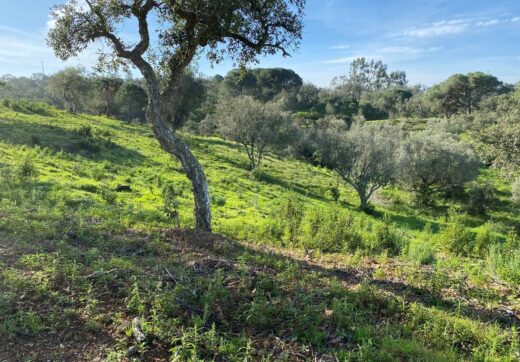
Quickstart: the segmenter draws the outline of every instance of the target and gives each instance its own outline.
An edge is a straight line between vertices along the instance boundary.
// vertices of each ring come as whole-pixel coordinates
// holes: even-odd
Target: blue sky
[[[259,66],[292,68],[306,80],[322,86],[328,85],[333,77],[346,74],[351,60],[360,56],[383,60],[392,69],[405,70],[411,82],[431,85],[446,78],[453,73],[463,73],[479,70],[491,73],[508,82],[515,83],[520,81],[520,0],[317,0],[308,0],[305,21],[304,37],[300,48],[291,58],[285,59],[277,56],[261,59]],[[54,57],[51,50],[46,47],[44,39],[48,24],[49,8],[60,0],[0,1],[0,74],[28,75],[41,71],[41,61],[45,64],[46,73],[53,73],[66,65]],[[224,74],[233,66],[230,62],[224,62],[213,68],[201,58],[198,68],[205,75]],[[84,64],[87,68],[95,64],[95,49],[88,49],[79,59],[71,61],[66,64]]]

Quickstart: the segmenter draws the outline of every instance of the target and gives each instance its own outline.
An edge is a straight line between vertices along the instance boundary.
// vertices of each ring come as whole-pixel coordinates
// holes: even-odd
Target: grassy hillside
[[[206,171],[212,194],[215,232],[225,236],[202,234],[175,228],[164,209],[163,189],[170,184],[182,193],[179,210],[181,227],[193,225],[190,186],[178,162],[162,151],[147,126],[135,126],[100,117],[73,115],[40,104],[4,102],[0,107],[0,315],[0,360],[147,360],[315,360],[496,360],[511,361],[520,359],[518,328],[520,324],[520,254],[506,254],[495,245],[517,246],[520,212],[511,204],[509,187],[495,170],[482,170],[481,179],[493,182],[499,191],[499,200],[487,216],[468,216],[463,213],[464,204],[439,199],[435,210],[420,210],[411,206],[411,194],[393,186],[377,194],[371,216],[356,211],[357,196],[331,172],[300,162],[268,156],[258,175],[250,175],[245,154],[239,146],[217,138],[186,136]],[[453,225],[461,225],[477,245],[494,245],[480,255],[456,256],[447,251],[446,244],[469,241]],[[131,192],[115,192],[117,185],[130,185]]]

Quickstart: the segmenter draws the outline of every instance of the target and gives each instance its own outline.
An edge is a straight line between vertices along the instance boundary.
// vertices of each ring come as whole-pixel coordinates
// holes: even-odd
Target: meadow
[[[520,256],[519,247],[520,212],[512,203],[509,186],[496,169],[482,169],[479,180],[492,182],[498,190],[498,199],[486,216],[468,216],[463,203],[438,197],[435,208],[414,208],[411,194],[396,186],[386,188],[376,194],[370,214],[358,211],[356,193],[329,170],[269,154],[257,172],[248,171],[247,156],[240,145],[214,137],[184,135],[207,173],[212,200],[215,235],[193,231],[191,189],[179,162],[161,150],[148,127],[97,116],[67,113],[42,103],[4,101],[0,107],[0,285],[0,360],[16,361],[61,360],[109,361],[142,360],[291,361],[302,360],[514,361],[520,359],[519,331]]]

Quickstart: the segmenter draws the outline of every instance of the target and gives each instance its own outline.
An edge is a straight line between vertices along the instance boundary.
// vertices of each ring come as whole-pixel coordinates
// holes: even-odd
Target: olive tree
[[[287,140],[289,133],[287,130],[290,125],[289,117],[286,113],[282,112],[278,105],[272,102],[267,103],[263,103],[249,96],[242,96],[226,101],[220,102],[217,107],[218,127],[219,133],[231,140],[239,143],[243,145],[247,153],[251,170],[255,171],[260,164],[267,148],[275,149],[287,145]]]
[[[474,133],[474,137],[478,143],[480,153],[482,157],[488,160],[494,165],[507,170],[513,171],[520,168],[520,122],[515,122],[501,121],[496,124]]]
[[[123,120],[127,122],[136,121],[143,122],[145,117],[144,115],[147,103],[147,95],[145,90],[140,86],[130,81],[127,81],[120,87],[116,95],[115,99],[118,111],[118,116]]]
[[[324,165],[336,171],[345,182],[353,187],[358,194],[360,201],[360,209],[365,211],[369,209],[369,201],[374,192],[394,180],[395,176],[395,158],[401,137],[400,131],[397,127],[377,124],[366,124],[356,123],[349,130],[344,121],[335,120],[324,130],[317,132],[318,152]]]
[[[82,106],[84,102],[88,99],[88,94],[90,90],[90,84],[85,75],[84,69],[77,67],[69,67],[56,73],[50,77],[47,85],[47,89],[54,99],[70,112],[75,113],[84,109]]]
[[[116,96],[118,91],[123,84],[123,80],[116,77],[110,76],[101,76],[93,79],[94,97],[94,105],[98,112],[98,114],[102,114],[108,117],[116,115]]]
[[[477,179],[480,163],[469,145],[461,142],[453,135],[441,132],[437,133],[424,131],[414,133],[404,140],[399,150],[398,161],[399,177],[402,183],[416,194],[418,204],[431,205],[435,192],[455,190],[462,187],[465,183]]]
[[[51,15],[55,24],[48,34],[48,42],[58,57],[65,60],[82,52],[92,43],[104,43],[100,55],[100,65],[114,65],[121,64],[137,68],[145,79],[148,96],[147,119],[152,125],[153,131],[163,149],[177,157],[181,162],[187,176],[191,181],[194,197],[196,229],[211,231],[211,212],[208,186],[202,167],[185,142],[176,131],[181,125],[183,118],[178,116],[174,101],[179,93],[179,80],[196,55],[204,51],[210,61],[217,62],[229,56],[242,65],[255,60],[258,55],[274,54],[280,51],[285,57],[298,44],[302,33],[302,20],[305,0],[85,0],[87,6],[79,6],[75,0],[54,7]],[[124,40],[121,33],[129,31],[124,28],[125,23],[137,24],[137,41],[133,42]],[[151,38],[151,32],[158,34]]]

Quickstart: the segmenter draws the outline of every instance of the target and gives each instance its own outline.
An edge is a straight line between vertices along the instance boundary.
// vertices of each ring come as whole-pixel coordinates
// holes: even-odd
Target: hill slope
[[[163,153],[147,127],[130,125],[100,117],[69,114],[44,105],[6,102],[0,108],[0,333],[5,342],[0,347],[0,360],[181,360],[383,360],[515,360],[520,358],[518,339],[519,291],[516,273],[498,274],[491,264],[497,260],[454,257],[442,249],[446,208],[458,206],[441,200],[439,210],[423,211],[408,207],[410,195],[393,187],[379,194],[373,215],[356,212],[356,196],[329,171],[273,156],[268,157],[260,174],[253,178],[247,170],[246,157],[238,145],[215,138],[190,137],[190,144],[207,172],[213,200],[215,231],[227,237],[171,228],[173,222],[164,211],[163,189],[168,183],[181,193],[179,209],[181,227],[192,225],[190,189],[178,162]],[[463,217],[467,229],[505,242],[512,228],[518,228],[520,216],[508,200],[508,191],[491,170],[482,173],[499,187],[502,198],[490,217]],[[132,192],[115,192],[116,185],[129,185]],[[337,203],[330,200],[336,188],[341,196]]]

